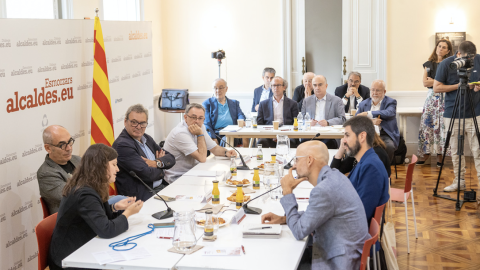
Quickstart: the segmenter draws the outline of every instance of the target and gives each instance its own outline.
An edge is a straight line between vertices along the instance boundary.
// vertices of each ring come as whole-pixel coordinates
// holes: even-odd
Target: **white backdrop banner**
[[[54,20],[0,19],[0,120],[6,124],[2,126],[0,147],[0,269],[12,270],[21,269],[37,269],[38,248],[34,231],[35,227],[43,218],[36,172],[45,159],[46,152],[43,147],[42,132],[49,125],[56,124],[64,126],[76,140],[73,149],[73,154],[82,156],[90,142],[91,96],[93,72],[93,48],[94,20]],[[116,22],[102,21],[106,54],[113,114],[115,138],[122,132],[124,115],[128,107],[137,103],[143,104],[149,111],[149,125],[145,131],[153,137],[153,113],[152,96],[153,90],[152,67],[152,41],[151,22]]]

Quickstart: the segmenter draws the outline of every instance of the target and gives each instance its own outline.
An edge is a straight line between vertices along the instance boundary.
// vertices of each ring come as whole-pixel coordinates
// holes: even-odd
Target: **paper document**
[[[137,247],[133,249],[126,251],[114,251],[116,250],[105,251],[93,253],[92,254],[100,265],[103,265],[108,263],[122,261],[138,259],[147,257],[151,256],[150,252],[146,249],[142,247]]]
[[[204,247],[203,250],[203,255],[206,256],[240,256],[242,251],[241,252],[241,247]]]
[[[175,197],[176,201],[196,201],[201,202],[204,198],[204,196],[202,195],[189,196],[187,195],[178,195]]]
[[[231,126],[227,127],[219,131],[230,132],[236,132],[242,129],[241,127],[235,126]]]
[[[169,239],[173,238],[174,234],[174,227],[168,227],[166,228],[155,228],[154,234],[156,238],[165,239]]]
[[[204,177],[216,177],[216,171],[200,170],[191,170],[189,171],[182,176],[187,176]]]

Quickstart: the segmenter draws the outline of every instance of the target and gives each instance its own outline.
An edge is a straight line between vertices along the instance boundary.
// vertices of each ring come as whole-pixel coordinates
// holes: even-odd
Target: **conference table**
[[[154,233],[142,237],[134,241],[138,245],[135,249],[144,248],[150,252],[151,256],[139,259],[113,262],[100,265],[92,253],[112,251],[108,244],[149,231],[148,224],[162,222],[173,222],[173,218],[161,220],[154,219],[151,214],[167,209],[163,202],[152,197],[144,203],[143,207],[139,213],[128,218],[129,228],[125,233],[110,239],[94,238],[62,261],[62,267],[72,267],[106,269],[223,269],[296,269],[299,263],[306,245],[306,239],[296,240],[287,225],[283,225],[280,239],[258,239],[242,237],[242,229],[244,224],[261,224],[261,215],[253,215],[249,214],[238,224],[231,223],[219,228],[216,234],[218,238],[215,242],[203,242],[203,229],[197,227],[195,234],[197,244],[206,247],[221,247],[244,246],[246,254],[238,256],[204,256],[201,249],[190,255],[185,255],[168,252],[172,245],[172,239],[160,239],[155,237]],[[198,164],[190,171],[162,190],[159,194],[174,197],[178,195],[204,195],[209,187],[205,188],[216,178],[193,176],[198,173],[208,171],[223,172],[226,179],[230,166],[230,159],[210,155],[205,163]],[[279,201],[272,200],[268,193],[251,202],[249,206],[257,207],[262,209],[262,214],[272,212],[278,215],[284,215],[283,209]],[[266,161],[270,161],[270,156],[275,153],[275,149],[264,149],[264,162],[251,159],[246,163],[252,170],[248,171],[238,170],[238,179],[248,179],[252,182],[253,174],[253,168]],[[175,211],[183,211],[198,210],[207,204],[205,203],[186,201],[175,201],[168,204]],[[237,188],[228,186],[224,181],[219,183],[220,197],[220,203],[225,203],[227,198]],[[308,197],[313,186],[307,181],[298,185],[294,192],[297,197]],[[236,214],[235,203],[231,203],[228,208],[235,211],[225,211],[222,217],[229,223],[231,218]],[[252,199],[267,191],[261,183],[261,188],[252,194],[248,194]],[[242,155],[250,155],[253,149],[238,148]],[[308,205],[308,201],[299,201],[299,210],[305,210]],[[329,150],[329,164],[337,150]],[[289,158],[295,155],[296,149],[290,149]]]
[[[344,135],[344,129],[339,126],[331,126],[323,127],[318,125],[311,127],[311,130],[307,131],[304,130],[294,131],[293,125],[287,125],[281,126],[278,130],[274,130],[272,125],[258,125],[257,128],[249,127],[238,127],[238,125],[230,125],[219,131],[219,135],[225,135],[227,143],[233,146],[235,138],[269,138],[273,139],[277,138],[277,135],[285,135],[292,139],[312,139],[316,134],[320,133],[319,139],[341,139]],[[251,147],[250,143],[249,147]]]

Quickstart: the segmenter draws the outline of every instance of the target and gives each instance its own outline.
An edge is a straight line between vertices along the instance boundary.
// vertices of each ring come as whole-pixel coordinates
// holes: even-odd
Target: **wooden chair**
[[[55,227],[57,218],[57,213],[51,215],[39,222],[39,224],[35,227],[35,231],[37,239],[38,247],[38,270],[44,270],[48,265],[48,259],[49,248],[53,231]]]
[[[379,231],[379,226],[378,222],[374,219],[372,219],[370,225],[369,233],[371,236],[371,238],[366,240],[364,244],[364,245],[361,258],[360,270],[370,269],[369,265],[369,261],[370,257],[369,258],[370,251],[373,245],[377,242]]]
[[[415,230],[415,237],[418,238],[417,231],[415,211],[414,198],[413,190],[412,186],[413,172],[417,161],[417,157],[413,154],[411,162],[408,166],[404,189],[390,188],[390,200],[393,201],[400,202],[404,203],[405,215],[406,230],[407,240],[407,253],[409,253],[409,239],[408,218],[407,201],[410,196],[411,198],[412,206],[414,222]]]
[[[44,197],[40,197],[40,201],[42,206],[43,214],[43,219],[48,218],[46,217],[50,216],[50,213],[48,207],[44,199],[42,198]]]

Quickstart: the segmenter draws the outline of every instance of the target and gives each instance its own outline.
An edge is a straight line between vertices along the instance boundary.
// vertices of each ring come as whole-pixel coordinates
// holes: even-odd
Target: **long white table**
[[[294,131],[292,125],[286,125],[281,127],[277,130],[273,130],[273,125],[258,125],[257,128],[250,128],[244,127],[236,131],[230,131],[228,130],[238,129],[238,125],[230,125],[225,128],[218,133],[221,135],[225,135],[228,143],[232,145],[235,138],[276,138],[277,135],[286,135],[290,138],[297,138],[310,139],[318,133],[321,135],[316,138],[323,139],[339,139],[343,138],[344,134],[344,129],[335,128],[330,126],[326,127],[316,126],[312,127],[310,131],[298,130],[300,131]]]
[[[63,267],[73,267],[107,269],[200,269],[204,268],[213,269],[296,269],[306,244],[305,240],[296,240],[287,226],[283,225],[281,239],[244,239],[241,232],[244,223],[260,223],[262,215],[247,215],[240,225],[230,224],[217,230],[218,239],[214,242],[203,242],[202,238],[203,230],[197,228],[196,235],[198,240],[197,244],[205,246],[237,246],[244,245],[247,254],[236,257],[232,256],[219,257],[203,256],[201,250],[191,255],[182,255],[166,251],[172,247],[172,240],[154,238],[154,233],[133,241],[139,246],[149,250],[153,256],[147,258],[128,261],[115,262],[103,265],[97,263],[92,253],[111,250],[109,244],[149,230],[147,226],[151,223],[164,222],[172,222],[173,218],[158,221],[150,215],[166,209],[164,202],[151,198],[145,202],[141,212],[129,218],[129,229],[124,233],[111,239],[94,238],[62,261]],[[213,180],[213,178],[188,176],[182,176],[158,194],[174,197],[178,195],[205,195],[205,180]],[[281,215],[285,214],[281,205],[278,201],[273,201],[266,195],[254,200],[249,205],[263,209],[262,214],[271,212]],[[207,162],[199,164],[191,170],[229,171],[230,160],[212,157],[207,158]],[[187,211],[202,208],[206,204],[184,201],[169,202],[170,207],[176,211]],[[308,197],[313,186],[307,182],[303,182],[293,191],[299,197]],[[227,202],[227,198],[236,188],[219,183],[221,203]],[[252,171],[238,171],[238,179],[248,178],[251,183],[253,176]],[[270,161],[270,156],[276,149],[264,149],[264,160]],[[246,164],[252,169],[264,161],[251,160]],[[261,184],[261,189],[254,194],[250,194],[252,199],[266,191]],[[240,148],[243,155],[250,155],[253,149]],[[308,204],[307,202],[299,202],[299,210],[305,210]],[[225,218],[233,217],[234,211],[226,211],[224,214]],[[329,150],[330,158],[329,164],[337,150]],[[296,149],[290,149],[290,156],[294,155]],[[234,202],[229,209],[234,209]]]

